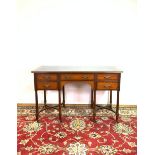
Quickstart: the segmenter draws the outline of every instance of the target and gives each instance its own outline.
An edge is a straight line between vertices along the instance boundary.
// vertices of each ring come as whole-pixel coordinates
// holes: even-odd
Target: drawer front
[[[57,74],[46,74],[48,73],[44,74],[41,73],[36,75],[37,80],[42,81],[52,81],[57,80]]]
[[[84,80],[82,81],[89,80],[94,80],[94,74],[62,74],[61,76],[61,80],[67,81],[70,80]]]
[[[37,90],[54,90],[58,89],[58,85],[57,82],[37,82],[36,86],[37,88]]]
[[[114,74],[110,73],[112,74],[104,73],[102,74],[97,74],[97,80],[118,80],[119,78],[119,74]]]
[[[118,85],[119,86],[117,82],[98,82],[97,85],[97,90],[118,90],[119,89]]]

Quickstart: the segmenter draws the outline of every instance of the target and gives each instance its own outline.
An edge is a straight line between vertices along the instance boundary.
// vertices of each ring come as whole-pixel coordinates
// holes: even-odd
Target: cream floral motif
[[[104,116],[105,117],[101,117],[102,120],[108,120],[108,117]]]
[[[28,147],[29,146],[25,147],[25,150],[30,151],[34,150],[33,149],[33,147],[32,146]]]
[[[128,110],[130,109],[120,109],[120,114],[123,115],[124,115],[128,116],[126,115],[131,116],[136,116],[137,114],[137,110],[135,108],[133,109]]]
[[[102,136],[100,135],[99,134],[95,132],[91,132],[89,135],[89,137],[94,139],[99,138]]]
[[[32,133],[30,132],[36,132],[40,130],[41,130],[42,125],[40,123],[34,122],[32,123],[30,123],[23,128],[23,132],[24,131]]]
[[[125,135],[133,134],[134,132],[132,128],[127,125],[120,123],[116,124],[115,124],[113,128],[113,130],[117,133]]]
[[[131,121],[131,118],[127,117],[123,117],[122,115],[121,119],[122,121],[129,122]]]
[[[20,143],[21,144],[25,145],[29,140],[25,139],[26,140],[21,140]]]
[[[116,154],[117,151],[118,150],[109,145],[102,145],[104,146],[100,146],[99,149],[101,152],[102,153],[105,155],[112,155]]]
[[[86,126],[85,121],[84,121],[81,119],[78,118],[74,120],[70,123],[70,128],[76,131],[80,131],[84,129]]]
[[[51,144],[46,144],[44,145],[39,147],[39,152],[46,155],[46,154],[50,154],[54,152],[55,152],[56,148],[56,146]]]
[[[128,142],[128,145],[132,147],[136,147],[137,146],[135,142]]]
[[[82,138],[83,137],[77,136],[73,137],[78,140]]]
[[[32,115],[29,115],[24,119],[29,120],[34,120],[36,118]]]
[[[123,152],[127,154],[132,152],[130,151],[132,150],[124,148],[122,151]]]
[[[45,139],[41,137],[37,139],[41,141],[41,142]]]
[[[67,149],[69,153],[69,155],[86,155],[86,151],[88,150],[85,146],[85,144],[80,144],[78,141],[77,143],[71,144],[70,145]]]
[[[59,132],[55,134],[56,137],[60,138],[64,138],[68,135],[64,132]]]
[[[96,119],[96,123],[101,124],[103,123],[103,121],[98,119],[97,121]]]

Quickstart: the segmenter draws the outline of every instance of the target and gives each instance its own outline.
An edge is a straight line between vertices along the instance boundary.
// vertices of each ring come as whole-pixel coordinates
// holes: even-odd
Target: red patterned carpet
[[[57,110],[48,110],[40,114],[40,124],[33,120],[35,119],[35,111],[34,106],[18,106],[17,139],[17,150],[19,155],[137,155],[137,138],[136,107],[120,107],[120,114],[119,123],[115,123],[115,118],[113,113],[106,110],[101,110],[97,111],[96,124],[91,121],[92,110],[87,107],[81,108],[63,108],[63,122],[59,123]]]

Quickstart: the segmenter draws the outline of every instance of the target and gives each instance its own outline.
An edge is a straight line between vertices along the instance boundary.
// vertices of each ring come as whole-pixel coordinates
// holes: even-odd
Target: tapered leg
[[[93,110],[93,120],[95,123],[96,110],[96,90],[94,90],[94,97]]]
[[[60,122],[62,122],[61,113],[61,90],[58,90],[59,103],[59,118]]]
[[[110,108],[112,108],[112,90],[110,90]]]
[[[91,108],[93,108],[93,103],[94,105],[93,100],[93,89],[91,89]]]
[[[116,120],[118,123],[119,113],[119,89],[117,92],[117,99],[116,112]]]
[[[63,86],[63,91],[62,89],[63,95],[63,107],[65,107],[65,86]]]
[[[46,90],[44,90],[44,105],[45,107],[47,103],[46,96]]]
[[[38,95],[36,89],[35,92],[35,96],[36,108],[36,120],[38,123]]]

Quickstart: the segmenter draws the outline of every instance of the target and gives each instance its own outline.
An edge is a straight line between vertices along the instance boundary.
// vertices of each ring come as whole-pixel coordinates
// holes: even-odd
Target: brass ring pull
[[[104,76],[105,79],[108,79],[112,76],[105,75],[107,76]]]
[[[47,74],[45,77],[46,80],[49,80],[50,78],[49,74],[48,76]]]
[[[88,76],[87,75],[83,75],[83,79],[88,79]]]
[[[104,87],[107,88],[111,87],[111,84],[105,84]]]
[[[47,88],[51,85],[49,84],[46,84],[44,85],[46,89]]]
[[[71,77],[68,75],[66,75],[64,76],[65,80],[67,80]]]

